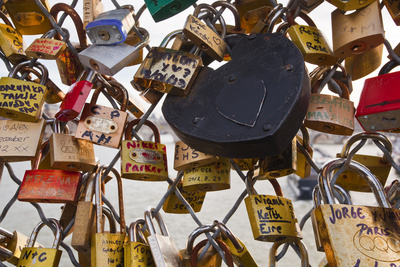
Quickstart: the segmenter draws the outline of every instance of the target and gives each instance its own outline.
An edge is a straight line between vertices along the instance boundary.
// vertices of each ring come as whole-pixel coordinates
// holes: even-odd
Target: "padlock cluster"
[[[390,170],[400,171],[391,154],[393,147],[387,133],[398,133],[400,128],[400,101],[398,96],[399,74],[389,72],[400,63],[399,48],[392,49],[385,37],[381,9],[386,7],[396,24],[400,25],[400,5],[395,1],[327,0],[337,8],[331,13],[333,48],[308,15],[324,1],[291,0],[286,6],[275,1],[257,0],[216,1],[211,4],[198,3],[194,0],[147,0],[137,13],[133,5],[121,6],[114,0],[115,10],[104,10],[100,0],[83,0],[83,10],[79,12],[77,2],[49,4],[46,0],[4,0],[0,15],[5,24],[0,24],[0,56],[9,72],[9,76],[0,78],[0,164],[7,167],[10,176],[19,186],[15,196],[0,215],[0,224],[15,200],[32,203],[42,219],[33,230],[30,237],[0,228],[0,259],[16,266],[59,266],[62,248],[67,251],[74,266],[222,266],[258,267],[247,248],[226,225],[240,203],[244,201],[248,214],[249,228],[255,240],[273,243],[269,251],[270,267],[283,257],[290,245],[299,254],[302,266],[309,266],[307,248],[303,242],[302,227],[311,217],[317,250],[326,253],[322,266],[400,266],[400,220],[399,181],[387,184]],[[163,182],[169,185],[158,206],[143,209],[143,217],[131,222],[125,222],[122,178],[144,182]],[[197,217],[208,192],[230,189],[230,173],[234,170],[243,181],[244,192],[224,220],[213,219],[212,224],[203,224]],[[312,190],[315,207],[300,221],[296,217],[291,199],[285,198],[278,178],[293,175],[302,179],[309,177],[313,169],[318,175],[318,183]],[[194,13],[188,15],[183,27],[168,34],[159,46],[150,46],[150,31],[139,25],[140,16],[147,8],[154,21],[160,23],[194,6]],[[349,137],[338,156],[319,167],[314,160],[308,130]],[[161,214],[161,208],[165,213],[190,214],[199,226],[188,234],[187,248],[180,250],[170,235]],[[168,172],[167,147],[161,143],[159,128],[148,119],[159,103],[166,122],[180,140],[175,144],[173,169],[178,173],[172,180]],[[379,76],[365,80],[357,109],[350,99],[353,81],[362,78],[381,67],[383,46],[389,51],[389,60],[380,69]],[[374,194],[380,207],[353,205],[350,191]],[[105,196],[105,184],[114,178],[117,182],[119,208],[118,213]],[[37,203],[60,203],[64,205],[60,218],[46,218]],[[44,225],[52,228],[55,236],[52,248],[45,248],[35,240]],[[134,65],[139,66],[128,88],[113,77],[123,69]],[[95,158],[94,146],[105,146],[117,151],[113,162],[103,162]],[[384,153],[383,157],[355,154],[369,139]],[[12,162],[31,161],[32,167],[21,180],[12,173]],[[256,192],[255,183],[267,179],[276,192],[264,195]],[[151,130],[154,141],[144,141],[138,134],[143,125]],[[23,35],[42,35],[24,49]],[[58,111],[52,117],[43,110],[44,104],[57,105]],[[138,104],[133,92],[151,104],[145,112]],[[56,76],[70,88],[64,92],[50,79]],[[55,60],[58,71],[46,69],[45,60]],[[63,28],[63,23],[68,15],[76,29]],[[101,93],[111,104],[112,108],[97,103]],[[70,42],[70,31],[77,31],[79,43]],[[228,25],[224,18],[227,13],[234,16],[234,25]],[[356,119],[365,132],[354,134]],[[53,129],[49,138],[44,135],[48,124]],[[325,86],[336,95],[320,93]],[[308,73],[306,63],[316,65],[315,69]],[[225,63],[214,69],[209,66],[214,62]],[[64,238],[71,234],[71,244],[65,244]],[[204,234],[206,239],[195,242],[196,238]],[[104,232],[105,217],[110,224]],[[70,246],[78,253],[78,260],[71,251]],[[285,248],[278,254],[280,245]]]

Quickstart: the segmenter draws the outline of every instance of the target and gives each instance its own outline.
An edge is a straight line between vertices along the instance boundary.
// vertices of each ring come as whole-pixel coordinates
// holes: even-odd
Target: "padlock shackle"
[[[217,220],[214,220],[214,225],[215,225],[220,228],[222,233],[230,240],[237,251],[239,253],[243,251],[244,249],[244,248],[236,237],[226,225],[226,224],[221,221]]]
[[[43,152],[46,147],[49,143],[50,139],[47,140],[41,144],[41,146],[37,155],[33,164],[32,169],[33,170],[38,170],[41,160],[43,156]]]
[[[341,88],[342,94],[341,98],[349,100],[350,94],[348,87],[342,82],[340,80],[334,79],[333,79],[339,86]],[[315,83],[312,87],[311,92],[312,94],[316,94],[318,93],[318,89],[323,81],[323,79],[319,79],[319,80],[315,82]]]
[[[12,238],[14,235],[13,233],[8,231],[5,229],[1,227],[0,228],[0,235],[2,235],[6,237],[8,239]]]
[[[234,267],[233,258],[231,252],[229,248],[224,242],[219,239],[215,239],[215,241],[222,250],[224,252],[225,258],[227,262],[227,266],[230,267]],[[205,240],[200,241],[193,249],[190,260],[191,260],[191,267],[197,267],[197,256],[199,252],[209,241],[208,239],[203,239]]]
[[[304,244],[301,240],[297,240],[293,242],[299,247],[301,255],[301,267],[309,267],[309,258],[306,246]],[[284,242],[275,242],[271,248],[269,254],[269,267],[275,267],[276,262],[277,258],[276,254],[278,249]]]
[[[227,8],[232,12],[234,16],[235,26],[234,30],[237,31],[242,31],[240,14],[239,13],[235,5],[232,4],[226,1],[216,1],[211,4],[211,6],[215,8],[218,7],[223,7]]]
[[[129,227],[129,241],[132,242],[139,242],[144,244],[148,244],[147,243],[146,239],[141,229],[141,226],[145,225],[145,220],[141,218],[142,219],[138,219],[131,223]],[[137,240],[141,239],[140,240],[140,241]]]
[[[156,230],[155,230],[152,218],[153,216],[153,212],[155,209],[154,207],[150,207],[145,211],[144,216],[144,218],[148,229],[150,233],[150,235],[154,235],[156,234]],[[158,224],[161,231],[161,234],[165,236],[169,236],[169,233],[164,221],[159,211],[154,216],[155,219]]]
[[[288,8],[284,7],[281,8],[276,10],[274,8],[273,12],[270,13],[271,18],[269,18],[269,24],[267,29],[267,33],[272,33],[273,31],[273,29],[277,21],[284,13],[288,11]]]
[[[115,81],[109,81],[108,83],[114,88],[112,89],[119,91],[123,96],[123,100],[121,103],[121,105],[120,110],[125,112],[127,108],[129,98],[127,89],[121,84]],[[101,91],[106,87],[104,86],[100,86],[96,88],[92,96],[90,103],[91,105],[95,105],[97,101]]]
[[[103,205],[102,208],[102,214],[108,219],[109,223],[109,227],[110,233],[115,233],[117,232],[116,225],[116,221],[111,210],[106,206]]]
[[[8,77],[15,78],[18,72],[25,68],[30,69],[32,68],[30,67],[31,61],[24,61],[26,62],[22,62],[15,66],[14,67],[10,72],[8,76]],[[44,65],[37,61],[36,61],[34,65],[34,67],[38,68],[41,71],[40,82],[41,85],[45,85],[48,79],[48,70]]]
[[[207,233],[213,232],[214,233],[216,232],[216,228],[215,225],[203,225],[196,228],[193,232],[192,231],[188,237],[186,244],[186,252],[189,256],[190,255],[192,254],[194,242],[197,237],[202,234]]]
[[[380,182],[375,176],[368,168],[361,164],[357,162],[352,160],[347,168],[347,170],[353,171],[363,178],[367,182],[377,201],[380,207],[387,208],[392,208],[384,192],[383,186]],[[343,165],[347,159],[343,158],[337,158],[327,162],[322,166],[321,171],[318,177],[318,182],[323,202],[326,204],[335,204],[330,182],[332,178],[334,170],[338,169],[343,166]]]
[[[6,25],[10,26],[11,27],[16,30],[13,25],[7,17],[1,10],[0,13],[0,17]]]
[[[125,129],[125,140],[132,140],[132,131],[134,126],[138,124],[141,120],[142,119],[135,119],[130,122],[127,125]],[[154,138],[156,143],[160,143],[160,133],[156,125],[150,121],[149,120],[145,120],[143,124],[149,127],[153,132]]]
[[[161,42],[159,46],[160,47],[166,48],[169,42],[178,35],[183,33],[183,31],[181,30],[177,30],[173,31],[166,35]]]
[[[335,193],[336,193],[343,198],[342,204],[353,205],[350,194],[342,187],[336,184],[334,186]],[[320,195],[319,185],[317,184],[314,188],[312,193],[313,199],[314,209],[316,209],[322,202],[321,193]],[[336,199],[338,199],[336,194]]]
[[[87,180],[86,184],[86,188],[84,200],[86,202],[92,202],[95,192],[96,178],[97,174],[100,170],[99,166],[95,167],[98,168],[93,172],[92,172]]]
[[[347,158],[350,152],[350,148],[354,143],[363,139],[368,139],[375,140],[381,142],[390,153],[391,154],[393,149],[391,141],[384,135],[380,133],[376,132],[363,132],[358,134],[357,134],[350,137],[343,146],[340,157],[345,158]],[[383,155],[383,159],[387,164],[387,159],[385,155]]]
[[[300,130],[302,134],[302,146],[308,151],[309,151],[310,145],[310,138],[309,133],[307,128],[304,124],[303,122],[300,127]]]
[[[58,13],[62,11],[69,15],[71,18],[75,26],[79,40],[79,43],[81,47],[88,47],[87,43],[86,34],[83,29],[84,29],[82,20],[81,18],[74,8],[73,9],[70,5],[63,3],[57,3],[52,6],[50,13],[54,18],[57,23],[57,17]],[[55,34],[55,39],[61,40],[61,35],[57,32],[56,36]]]
[[[208,4],[204,3],[197,5],[193,13],[193,17],[194,15],[198,19],[201,11],[201,9],[206,9],[213,13],[211,14],[217,15],[218,13],[218,12],[215,8]],[[227,32],[227,29],[225,21],[223,17],[221,16],[220,15],[218,19],[221,25],[221,33],[220,35],[221,39],[225,40]]]
[[[1,245],[0,246],[0,256],[1,256],[0,258],[4,257],[5,258],[10,258],[15,254],[12,251],[6,248]]]
[[[60,223],[57,219],[53,218],[47,218],[48,221],[55,226],[56,230],[55,237],[55,239],[52,246],[53,249],[58,249],[61,241],[62,241],[62,227]],[[31,237],[30,235],[28,246],[26,247],[34,247],[35,242],[37,237],[38,232],[42,229],[42,227],[46,225],[43,221],[40,221],[35,227],[32,232]]]
[[[382,66],[378,74],[378,76],[382,75],[387,74],[396,67],[399,66],[399,62],[398,64],[394,59],[391,59],[391,60],[387,62],[387,63]]]

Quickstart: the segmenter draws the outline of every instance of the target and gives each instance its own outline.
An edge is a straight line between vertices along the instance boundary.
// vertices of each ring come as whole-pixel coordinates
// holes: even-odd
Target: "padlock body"
[[[336,204],[321,204],[315,211],[317,225],[325,253],[330,266],[382,266],[398,265],[400,261],[397,242],[398,238],[399,220],[400,212],[396,209],[389,208]]]
[[[183,182],[179,182],[176,188],[177,188],[192,208],[194,212],[200,212],[206,195],[206,192],[197,191],[192,188],[188,187],[183,187]],[[184,214],[189,213],[189,211],[180,200],[173,191],[168,197],[163,206],[163,210],[167,213]]]
[[[135,23],[134,19],[130,10],[126,9],[114,9],[100,14],[91,22],[86,25],[85,29],[88,36],[93,44],[100,45],[107,45],[121,43],[125,41],[130,30],[131,30]]]
[[[144,88],[148,88],[165,93],[182,96],[187,95],[188,91],[195,79],[202,65],[202,61],[201,57],[182,51],[159,47],[153,47],[147,55],[143,62],[138,69],[134,76],[134,81],[140,86]]]
[[[334,65],[339,59],[334,55],[325,38],[322,32],[318,28],[310,26],[300,25],[293,25],[289,28],[288,32],[292,40],[300,50],[302,53],[305,61],[312,64],[323,65]]]
[[[243,248],[243,250],[242,251],[238,251],[238,250],[233,243],[229,238],[223,239],[223,241],[229,248],[232,254],[233,260],[238,266],[243,265],[241,266],[252,267],[258,267],[258,266],[254,259],[246,247],[243,242],[236,237],[236,238],[239,243]]]
[[[145,3],[149,11],[155,22],[158,22],[164,20],[173,16],[181,12],[197,2],[197,0],[155,0],[157,1],[151,0],[145,0]]]
[[[351,159],[360,163],[369,169],[376,177],[384,188],[388,178],[392,165],[382,157],[376,156],[365,155],[361,155],[355,154]],[[363,177],[354,172],[350,171],[345,171],[337,178],[336,184],[337,184],[347,190],[363,192],[372,192],[370,187]],[[340,153],[336,155],[340,158]]]
[[[91,171],[96,167],[96,162],[94,150],[93,143],[89,141],[81,139],[78,139],[71,135],[58,133],[53,133],[50,137],[50,153],[51,167],[55,169],[71,171],[79,171],[86,172]]]
[[[218,160],[218,158],[212,155],[206,154],[192,148],[187,145],[181,141],[175,142],[174,165],[174,169],[177,171],[188,169],[195,168],[210,164]]]
[[[127,235],[107,233],[94,233],[91,238],[91,264],[93,267],[98,266],[98,267],[107,265],[108,266],[124,266],[124,246],[128,241],[128,237]]]
[[[249,170],[253,169],[254,166],[258,160],[258,158],[250,158],[248,159],[233,159],[236,164],[237,164],[241,171],[242,170]],[[231,169],[234,169],[233,165],[231,165]]]
[[[89,254],[90,250],[91,241],[91,237],[95,232],[95,213],[94,206],[92,202],[82,201],[78,201],[75,217],[75,222],[71,241],[71,245],[74,249],[83,254]]]
[[[249,218],[254,238],[256,240],[268,242],[276,242],[280,241],[289,242],[293,242],[296,240],[302,239],[300,228],[297,220],[295,217],[293,207],[291,200],[281,197],[269,195],[250,195],[245,198],[245,203]]]
[[[393,72],[371,78],[365,80],[363,89],[361,93],[359,102],[355,116],[365,131],[384,131],[395,130],[400,128],[399,120],[396,119],[400,114],[399,92],[400,72]]]
[[[103,5],[101,1],[102,0],[83,0],[83,14],[82,19],[84,27],[86,27],[88,23],[92,22],[93,20],[103,12]]]
[[[81,183],[81,173],[77,172],[57,170],[26,170],[25,174],[19,190],[18,199],[20,201],[25,201],[43,203],[76,203]]]
[[[96,144],[116,148],[120,146],[121,141],[128,115],[125,111],[118,110],[100,105],[86,103],[84,107],[76,132],[75,137],[78,138],[90,141]]]
[[[34,82],[25,81],[14,78],[6,77],[2,77],[0,80],[0,90],[2,93],[0,97],[0,116],[20,121],[36,122],[41,113],[47,93],[47,87]]]
[[[51,22],[36,3],[35,0],[21,0],[17,1],[8,1],[4,3],[4,4],[9,15],[12,20],[15,27],[22,35],[29,35],[44,34],[53,28],[52,27]],[[40,2],[44,5],[48,12],[50,6],[48,0],[41,0]]]
[[[5,24],[0,24],[0,46],[2,51],[9,61],[15,64],[24,61],[29,60],[24,51],[23,44],[23,38],[21,34],[17,30],[10,26]]]
[[[125,43],[132,46],[136,45],[141,41],[139,37],[134,30],[133,28],[128,34],[124,42]],[[143,49],[139,51],[139,54],[137,58],[135,59],[130,63],[126,66],[133,66],[139,64],[141,64],[143,61]]]
[[[19,161],[34,160],[39,150],[43,137],[46,124],[45,119],[40,119],[36,122],[29,122],[9,120],[0,120],[1,151],[0,156],[0,161],[13,162]]]
[[[228,158],[220,158],[219,160],[207,165],[200,167],[189,169],[184,170],[183,182],[183,186],[186,190],[186,188],[194,190],[206,192],[209,191],[215,191],[229,189],[230,187],[230,163]]]
[[[296,149],[297,159],[296,164],[297,166],[296,175],[302,177],[300,178],[305,178],[311,175],[311,165],[308,161],[306,157],[300,150],[296,144]],[[313,154],[314,152],[311,146],[307,147],[305,147],[306,151],[307,151],[311,158],[313,158]],[[300,136],[296,135],[296,137],[297,141],[301,144],[303,144],[303,140]]]
[[[328,2],[335,6],[342,11],[348,11],[353,10],[360,9],[369,5],[375,1],[373,0],[368,0],[364,1],[354,0],[345,1],[337,0],[328,0]]]
[[[345,59],[345,67],[349,75],[351,75],[351,79],[354,81],[364,77],[371,73],[377,69],[381,66],[383,47],[383,43],[370,50],[364,53],[357,55],[352,56]]]
[[[355,110],[353,101],[331,95],[315,94],[311,94],[311,98],[310,102],[304,123],[305,127],[318,131],[332,134],[343,135],[351,135],[354,130],[354,116]]]
[[[332,19],[332,25],[336,25],[332,29],[333,50],[335,55],[340,59],[363,53],[381,44],[385,41],[384,31],[381,13],[379,7],[379,3],[375,1],[371,4],[350,14],[342,14],[338,8],[331,13]]]
[[[79,76],[84,70],[84,68],[82,64],[79,60],[78,56],[74,55],[68,48],[63,52],[62,52],[56,60],[57,67],[59,71],[60,76],[62,83],[69,86],[75,83],[77,80]]]
[[[128,179],[150,181],[166,181],[168,177],[166,146],[156,142],[133,140],[123,140],[121,147],[121,176]]]
[[[156,266],[153,259],[150,248],[148,245],[138,242],[129,242],[125,244],[124,249],[124,266],[127,267],[134,267],[145,266],[154,267]]]
[[[24,247],[21,253],[21,257],[16,265],[19,267],[38,267],[43,266],[58,267],[62,255],[62,251],[58,249],[46,248]]]
[[[166,236],[158,234],[153,234],[146,237],[156,266],[170,266],[183,267],[183,265],[179,251],[177,246],[174,240],[170,236]]]
[[[396,25],[399,26],[400,24],[400,7],[398,3],[398,1],[387,0],[383,0],[383,2]]]
[[[28,237],[17,231],[13,231],[13,237],[8,240],[7,239],[7,244],[6,249],[10,250],[12,252],[12,256],[11,257],[6,259],[7,261],[8,262],[16,266],[21,256],[21,253],[23,248],[28,246],[29,241],[29,237]],[[35,242],[35,247],[37,247],[41,245]]]
[[[66,49],[67,45],[64,41],[56,40],[57,39],[41,38],[36,38],[31,44],[25,51],[26,55],[34,58],[41,59],[55,59]]]
[[[80,81],[71,85],[60,106],[55,116],[58,120],[62,121],[66,121],[71,120],[77,117],[81,112],[83,108],[93,86],[92,82],[86,81]]]

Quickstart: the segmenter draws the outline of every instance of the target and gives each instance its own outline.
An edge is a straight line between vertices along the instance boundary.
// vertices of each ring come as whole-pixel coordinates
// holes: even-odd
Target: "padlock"
[[[184,267],[183,264],[182,259],[177,246],[175,242],[169,234],[168,230],[162,217],[160,213],[152,214],[154,208],[149,207],[145,212],[144,215],[146,226],[150,234],[147,238],[148,243],[156,266],[165,266]],[[152,218],[155,218],[158,225],[161,231],[160,235],[156,232]]]
[[[183,187],[183,183],[181,180],[177,185],[176,190],[178,190],[191,207],[195,213],[200,212],[205,198],[206,196],[206,192],[199,191],[195,189],[191,188],[187,188]],[[165,201],[163,207],[162,207],[165,213],[186,214],[190,212],[181,201],[176,194],[174,190],[168,197]],[[170,184],[168,188],[170,188]]]
[[[236,163],[240,170],[252,170],[257,163],[258,162],[258,158],[250,158],[248,159],[234,159],[232,160]],[[235,169],[233,164],[231,164],[231,169]]]
[[[163,103],[162,110],[164,117],[180,140],[192,147],[205,153],[226,158],[252,158],[263,157],[280,153],[289,145],[295,136],[306,114],[310,93],[310,86],[308,74],[305,70],[303,57],[300,52],[290,40],[280,33],[272,34],[255,34],[243,36],[236,36],[232,51],[232,60],[215,70],[207,67],[200,71],[186,98],[168,94]]]
[[[134,80],[140,87],[147,88],[165,93],[183,96],[187,94],[197,75],[203,63],[200,56],[178,50],[166,48],[166,46],[171,39],[179,33],[177,32],[172,32],[165,38],[159,47],[152,47],[143,62],[138,69],[134,76]]]
[[[183,187],[187,190],[191,190],[204,192],[211,191],[216,191],[230,189],[230,158],[219,158],[218,160],[210,164],[203,166],[195,168],[189,169],[184,170],[183,181]]]
[[[93,21],[97,16],[103,12],[103,5],[101,0],[83,0],[83,25],[84,27],[82,29],[89,23]]]
[[[133,127],[139,123],[141,119],[134,119],[126,126],[125,135],[125,140],[122,141],[121,148],[121,174],[123,178],[147,181],[166,181],[168,178],[168,170],[167,161],[166,146],[160,143],[160,134],[158,128],[151,122],[147,120],[144,121],[144,125],[148,126],[153,132],[155,142],[136,140],[132,140],[132,133]]]
[[[258,176],[259,180],[279,178],[280,177],[286,176],[296,172],[297,168],[297,161],[296,136],[292,141],[290,145],[281,153],[276,155],[268,156],[264,158],[260,158],[259,161],[258,167],[255,171],[255,175]]]
[[[364,53],[346,58],[344,63],[348,72],[349,72],[353,81],[360,79],[375,71],[381,64],[382,60],[383,44],[381,44]]]
[[[23,35],[29,35],[44,34],[53,28],[52,27],[50,20],[47,16],[38,5],[37,0],[7,0],[4,4],[7,11],[14,24],[16,29]],[[48,0],[40,0],[40,4],[48,11],[50,6]]]
[[[276,195],[259,195],[255,192],[251,175],[248,174],[246,180],[247,189],[249,195],[244,199],[252,231],[255,240],[269,242],[293,242],[302,239],[301,231],[296,217],[295,216],[293,206],[290,199],[284,198],[279,183],[274,179],[267,180],[273,185]]]
[[[316,8],[324,2],[325,1],[317,0],[302,0],[300,1],[300,5],[302,12],[303,12],[307,14],[314,10]]]
[[[247,34],[251,33],[258,21],[264,21],[271,12],[273,7],[264,5],[258,8],[253,9],[249,10],[241,16],[241,25]],[[238,9],[239,13],[241,12]]]
[[[84,68],[82,64],[78,59],[78,55],[73,52],[68,46],[67,49],[63,52],[57,57],[56,62],[58,68],[62,83],[67,85],[71,85],[75,83],[82,72],[84,72]],[[59,12],[63,12],[69,15],[73,22],[77,31],[77,35],[79,39],[79,44],[72,43],[75,49],[79,52],[87,47],[86,35],[83,28],[83,24],[82,20],[76,10],[67,4],[63,3],[57,3],[50,9],[50,13],[57,21],[57,16]],[[61,39],[60,35],[56,33],[55,39]]]
[[[305,61],[312,64],[323,65],[334,65],[339,59],[333,54],[332,50],[326,40],[322,31],[316,28],[315,24],[313,25],[292,25],[288,30],[289,35],[291,39],[301,51],[303,55]]]
[[[145,0],[146,7],[147,7],[154,21],[157,22],[167,19],[183,11],[191,6],[197,2],[197,0]]]
[[[333,49],[335,56],[341,59],[360,54],[368,51],[383,43],[385,39],[382,18],[378,2],[374,1],[369,5],[350,14],[342,14],[342,11],[338,9],[334,10],[331,15],[332,23],[332,31]]]
[[[0,248],[7,251],[8,255],[5,259],[8,262],[16,266],[21,254],[23,248],[28,246],[29,240],[29,238],[23,234],[17,231],[11,232],[7,231],[7,230],[0,227],[0,236],[2,236],[5,238],[5,242],[1,241],[0,244]],[[38,243],[35,243],[34,246],[37,247],[44,247]]]
[[[27,66],[31,63],[29,62],[23,62],[15,66],[10,73],[8,77],[4,77],[0,78],[0,90],[2,94],[0,98],[0,116],[20,121],[36,122],[41,114],[44,103],[48,90],[45,85],[48,76],[48,72],[46,67],[40,63],[36,62],[34,66],[40,70],[42,75],[40,84],[21,80],[14,78],[23,67]]]
[[[133,14],[129,9],[121,8],[111,10],[100,14],[91,22],[86,25],[85,29],[86,33],[91,41],[93,45],[108,45],[121,43],[125,41],[128,34],[135,25]]]
[[[397,1],[389,0],[383,0],[383,2],[386,7],[386,8],[391,16],[395,24],[398,26],[400,25],[400,7]]]
[[[382,67],[378,76],[371,78],[365,80],[363,89],[361,93],[355,116],[362,127],[365,131],[396,131],[400,128],[400,124],[398,122],[397,115],[400,110],[397,93],[398,81],[400,79],[399,72],[387,73],[398,64],[391,64],[394,62],[390,61]],[[390,65],[390,68],[385,67]]]
[[[177,171],[188,169],[195,168],[210,164],[218,160],[218,158],[214,156],[203,153],[190,147],[183,142],[179,141],[175,143],[174,162],[174,169]]]
[[[48,170],[38,169],[39,163],[41,159],[43,151],[49,141],[43,142],[43,144],[36,158],[32,170],[26,170],[24,176],[23,180],[20,186],[18,196],[18,201],[24,201],[42,203],[77,203],[82,177],[80,172],[59,170]]]
[[[220,36],[215,32],[205,23],[201,21],[198,17],[203,7],[203,8],[211,11],[215,15],[218,13],[214,7],[210,6],[198,5],[194,11],[194,15],[188,15],[183,32],[191,41],[193,43],[208,55],[214,59],[218,61],[222,61],[226,53],[227,45],[224,40],[226,33],[226,28],[225,33]]]
[[[296,144],[297,162],[296,160],[297,169],[295,172],[295,174],[302,178],[305,178],[311,175],[311,165],[307,159],[307,157],[298,146],[302,146],[306,152],[307,152],[311,159],[312,159],[313,155],[313,150],[311,146],[310,145],[310,139],[309,134],[307,129],[303,124],[300,128],[300,129],[302,133],[302,138],[298,135],[296,135]]]
[[[128,236],[126,233],[126,226],[124,212],[122,180],[118,172],[114,172],[117,181],[119,205],[120,227],[120,233],[107,233],[103,232],[102,209],[101,204],[102,200],[101,179],[102,167],[96,175],[95,182],[95,192],[96,214],[96,233],[91,235],[91,266],[95,267],[98,266],[124,266],[124,246],[128,241]]]
[[[20,258],[16,266],[20,267],[27,266],[25,267],[42,266],[48,266],[55,267],[59,266],[59,264],[62,252],[59,248],[59,246],[62,240],[62,228],[58,220],[54,218],[46,218],[56,229],[55,234],[55,238],[52,247],[53,248],[34,247],[37,236],[41,228],[46,224],[42,221],[38,223],[33,230],[29,240],[28,246],[23,248],[21,254]]]
[[[384,188],[385,190],[385,195],[387,196],[388,200],[392,206],[393,207],[398,208],[400,196],[400,192],[399,187],[400,189],[400,184],[399,180],[394,180],[392,183]]]
[[[235,6],[239,13],[242,23],[243,25],[243,21],[247,18],[250,18],[245,14],[249,14],[254,10],[265,7],[270,8],[277,5],[276,1],[256,0],[235,0],[233,3],[234,7]],[[265,17],[261,15],[260,19],[264,19],[262,17],[266,18],[266,14]],[[255,21],[253,20],[253,22],[257,22]]]
[[[44,119],[38,119],[38,122],[29,122],[10,120],[0,120],[0,131],[1,139],[0,151],[1,149],[0,157],[0,161],[12,162],[21,161],[34,160],[39,150],[44,134],[46,123]]]
[[[318,181],[323,203],[316,208],[315,213],[315,219],[323,247],[330,266],[361,266],[398,265],[400,261],[397,248],[399,221],[396,219],[399,213],[397,209],[392,209],[385,195],[383,188],[377,179],[367,168],[355,161],[351,161],[348,169],[359,173],[367,182],[370,186],[379,206],[380,207],[353,205],[335,204],[332,194],[330,180],[333,174],[333,171],[342,167],[346,159],[333,159],[324,164],[321,170]]]
[[[94,150],[93,143],[87,140],[79,139],[75,138],[73,135],[60,133],[59,131],[56,131],[51,134],[50,139],[50,164],[52,169],[56,169],[70,171],[79,171],[86,172],[91,171],[95,168],[96,164],[95,154]],[[56,129],[59,128],[56,120]]]
[[[0,12],[0,17],[6,24],[0,24],[0,47],[5,57],[14,64],[17,64],[28,59],[24,51],[23,44],[23,38],[21,34],[16,30],[8,19],[3,12]]]
[[[376,1],[372,0],[351,0],[347,1],[335,0],[329,0],[328,2],[335,6],[341,11],[345,11],[358,10],[363,8],[369,5],[374,2]],[[369,14],[367,13],[366,15],[368,16]]]
[[[155,104],[159,102],[160,100],[164,95],[164,93],[154,90],[150,89],[152,88],[147,88],[139,94],[142,98],[144,100],[148,103],[151,104]],[[131,82],[132,84],[132,81]]]
[[[227,245],[231,252],[234,263],[238,265],[239,266],[254,267],[258,267],[258,266],[254,259],[241,240],[238,239],[223,222],[216,220],[215,220],[213,225],[217,225],[221,230],[222,234],[222,241]]]
[[[69,34],[66,34],[66,38],[62,40],[58,40],[50,38],[50,36],[55,30],[53,29],[45,34],[40,38],[35,39],[28,47],[25,51],[26,55],[33,58],[42,59],[46,59],[53,60],[59,57],[62,52],[66,49],[67,45],[65,41],[69,39]]]
[[[309,267],[309,258],[306,246],[305,245],[301,240],[299,240],[294,241],[294,242],[299,249],[300,250],[301,266],[302,267]],[[275,242],[273,246],[271,248],[269,254],[269,267],[273,267],[277,266],[275,264],[277,261],[277,253],[279,246],[280,246],[285,243],[281,242]]]
[[[145,223],[145,219],[137,219],[136,221],[131,223],[129,227],[129,241],[124,247],[124,267],[136,267],[143,266],[154,267],[156,266],[153,259],[150,249],[149,245],[148,245],[143,233],[142,234],[141,228]]]
[[[352,160],[356,161],[368,168],[376,177],[383,186],[385,186],[387,180],[392,166],[385,156],[379,157],[379,156],[355,154],[352,158]],[[348,158],[351,146],[356,142],[362,140],[367,140],[369,139],[378,141],[382,143],[388,151],[390,153],[392,153],[392,144],[388,138],[384,135],[376,132],[363,132],[358,134],[357,134],[350,137],[343,146],[342,152],[337,154],[336,157],[341,158]],[[337,179],[336,183],[342,187],[347,190],[365,192],[370,192],[370,187],[363,178],[357,173],[349,171],[344,171]]]
[[[351,135],[354,130],[354,116],[355,112],[354,103],[349,100],[349,91],[345,84],[337,80],[330,80],[329,82],[335,81],[340,87],[342,96],[338,97],[331,95],[318,94],[317,91],[322,80],[318,80],[312,89],[312,93],[310,102],[304,123],[304,126],[310,129],[331,134],[342,135]]]
[[[123,68],[129,64],[139,56],[139,51],[145,47],[149,42],[149,33],[144,28],[138,27],[138,31],[143,35],[141,42],[133,46],[131,46],[125,43],[122,43],[110,45],[92,45],[87,48],[78,54],[79,59],[84,66],[105,75],[112,76],[119,72]]]
[[[60,105],[58,110],[54,117],[61,121],[67,121],[72,120],[80,114],[89,95],[93,86],[93,79],[95,79],[96,75],[95,71],[90,70],[87,74],[85,79],[83,81],[83,75],[86,73],[82,73],[81,78],[78,78],[78,81],[71,85],[62,102]]]
[[[287,10],[288,9],[284,8],[282,4],[276,4],[272,9],[267,15],[267,16],[259,18],[252,28],[250,33],[272,33],[273,29],[274,26],[281,21],[281,18]],[[302,14],[301,12],[299,15]]]
[[[96,104],[99,94],[103,87],[99,86],[95,91],[92,96],[90,103],[86,103],[83,109],[75,135],[76,138],[88,140],[96,144],[115,148],[119,148],[126,123],[128,118],[128,114],[126,111],[128,100],[127,90],[122,87],[115,87],[124,97],[124,101],[122,102],[120,110]]]
[[[231,253],[229,249],[226,245],[225,243],[218,239],[214,239],[218,245],[222,250],[224,254],[226,261],[228,267],[234,267],[234,264],[233,259]],[[197,267],[198,265],[197,255],[208,242],[208,238],[204,240],[200,241],[193,249],[191,257],[191,267]],[[209,267],[217,266],[219,265],[215,265],[212,261],[211,265],[203,265]]]
[[[222,258],[214,247],[210,246],[208,250],[204,254],[203,258],[198,259],[198,254],[199,250],[197,247],[195,252],[193,252],[194,248],[195,248],[194,243],[195,239],[201,234],[208,233],[215,233],[216,229],[213,225],[203,225],[196,228],[188,237],[186,244],[186,248],[180,251],[182,258],[184,267],[190,267],[192,266],[191,262],[193,257],[197,265],[205,267],[220,266],[222,262]],[[200,244],[205,242],[200,241]],[[199,246],[204,246],[204,244]],[[207,239],[205,243],[207,243]]]

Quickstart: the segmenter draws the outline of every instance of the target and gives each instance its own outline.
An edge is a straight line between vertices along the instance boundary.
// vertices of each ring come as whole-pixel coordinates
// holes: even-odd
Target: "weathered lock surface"
[[[4,14],[5,13],[0,13],[0,16],[6,24],[0,24],[0,44],[1,50],[7,58],[10,61],[15,64],[20,63],[18,62],[29,60],[24,51],[23,42],[23,37],[19,31],[12,27],[11,23]]]
[[[28,47],[25,51],[26,55],[34,58],[43,59],[55,59],[65,50],[67,45],[64,41],[48,38],[36,38]]]
[[[345,66],[353,81],[364,77],[371,73],[381,66],[383,47],[383,43],[370,50],[358,55],[354,55],[345,59]]]
[[[179,141],[175,143],[174,164],[174,169],[178,171],[202,166],[207,165],[213,162],[218,160],[218,158],[214,156],[203,153],[190,147],[183,142]]]
[[[383,0],[383,2],[396,25],[399,26],[400,24],[400,6],[398,1],[394,0]]]
[[[182,141],[192,147],[206,153],[218,156],[232,158],[253,158],[277,154],[283,151],[293,139],[306,113],[310,95],[310,87],[308,75],[305,69],[303,58],[297,47],[283,35],[277,34],[254,34],[238,37],[232,48],[232,60],[216,70],[205,68],[200,72],[188,95],[184,98],[176,96],[168,95],[163,104],[162,111],[167,122]]]

